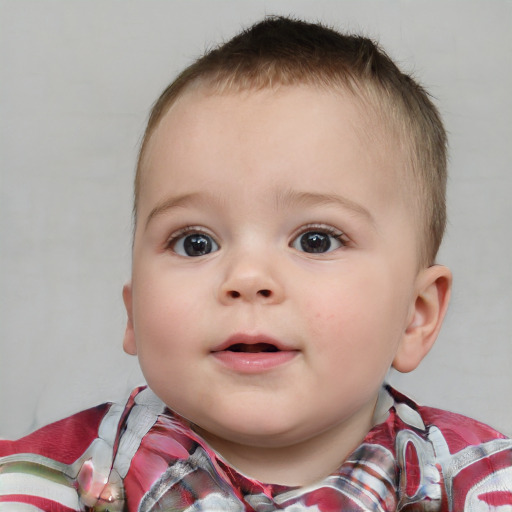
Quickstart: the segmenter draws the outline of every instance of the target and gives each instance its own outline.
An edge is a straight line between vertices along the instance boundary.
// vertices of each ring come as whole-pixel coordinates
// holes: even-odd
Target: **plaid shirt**
[[[313,485],[300,487],[265,484],[240,474],[213,451],[203,439],[194,432],[186,421],[170,411],[148,388],[136,388],[125,404],[104,404],[43,428],[17,441],[0,441],[0,512],[75,512],[79,511],[130,512],[184,511],[189,512],[271,512],[277,510],[292,512],[377,511],[429,511],[512,512],[512,441],[487,426],[460,415],[418,405],[389,386],[385,386],[379,396],[377,422],[358,447],[334,473]]]

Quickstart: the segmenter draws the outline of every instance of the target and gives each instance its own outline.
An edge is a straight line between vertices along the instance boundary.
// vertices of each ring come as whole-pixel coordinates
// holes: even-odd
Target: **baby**
[[[50,425],[18,441],[0,443],[0,511],[273,511],[512,510],[512,441],[483,424],[458,415],[419,405],[383,383],[390,366],[403,373],[414,370],[433,346],[447,308],[451,285],[450,269],[434,263],[445,225],[446,135],[438,113],[426,93],[367,38],[343,35],[319,25],[271,16],[193,63],[166,89],[153,107],[141,148],[135,183],[135,221],[132,281],[122,290],[128,318],[124,342],[124,351],[137,356],[149,387],[136,389],[124,404],[105,404]]]

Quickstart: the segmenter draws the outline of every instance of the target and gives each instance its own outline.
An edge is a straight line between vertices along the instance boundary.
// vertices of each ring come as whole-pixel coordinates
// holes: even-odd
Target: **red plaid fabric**
[[[434,511],[453,512],[512,511],[512,441],[487,426],[463,416],[419,405],[387,385],[379,397],[380,420],[338,470],[317,484],[302,488],[262,483],[238,473],[216,454],[190,427],[186,421],[169,411],[148,388],[135,389],[125,405],[107,404],[88,410],[46,427],[18,441],[0,441],[0,512],[76,512],[80,511],[137,512],[177,511],[190,512],[271,512],[277,510],[292,512],[377,511]]]

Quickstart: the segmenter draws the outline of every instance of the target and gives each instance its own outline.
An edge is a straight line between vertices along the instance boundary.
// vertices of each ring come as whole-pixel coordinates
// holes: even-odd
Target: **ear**
[[[416,282],[416,291],[414,301],[411,306],[403,337],[393,361],[393,367],[401,372],[406,373],[415,369],[433,346],[440,330],[448,305],[452,282],[452,274],[448,268],[440,265],[434,265],[421,271],[418,275]]]
[[[123,299],[127,314],[127,323],[123,343],[123,348],[126,353],[130,355],[137,355],[137,350],[135,342],[135,338],[133,324],[132,297],[132,283],[127,283],[123,288]]]

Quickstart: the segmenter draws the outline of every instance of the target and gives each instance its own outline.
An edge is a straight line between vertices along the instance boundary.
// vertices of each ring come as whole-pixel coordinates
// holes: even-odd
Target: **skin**
[[[146,155],[134,243],[132,280],[122,291],[128,315],[124,351],[137,356],[150,388],[171,408],[193,423],[197,431],[227,460],[244,473],[262,481],[302,486],[330,474],[360,442],[370,429],[378,391],[391,365],[404,372],[415,368],[433,345],[446,309],[451,283],[450,271],[444,266],[421,267],[418,260],[418,228],[400,185],[401,155],[381,128],[352,97],[338,92],[295,86],[269,90],[216,94],[200,89],[187,92],[170,108],[151,138]],[[292,354],[285,363],[261,371],[241,372],[222,364],[214,353],[224,341],[256,335],[271,336]],[[199,256],[187,256],[182,242],[192,233],[202,233],[212,244],[212,252]],[[327,252],[312,253],[300,246],[306,232],[325,233],[331,245]]]

